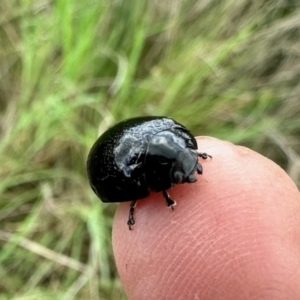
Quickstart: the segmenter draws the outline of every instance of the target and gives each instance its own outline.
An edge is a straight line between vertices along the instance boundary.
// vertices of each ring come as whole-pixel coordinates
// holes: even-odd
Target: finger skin
[[[129,300],[158,300],[235,299],[300,299],[300,194],[294,183],[282,169],[270,160],[249,149],[208,137],[197,138],[199,151],[209,153],[214,158],[205,160],[200,159],[204,171],[202,176],[197,174],[197,183],[176,185],[168,191],[177,204],[174,211],[167,208],[161,193],[152,193],[148,198],[138,201],[135,213],[136,224],[133,231],[129,231],[126,224],[128,216],[129,203],[122,203],[116,212],[113,229],[113,248],[118,271]]]

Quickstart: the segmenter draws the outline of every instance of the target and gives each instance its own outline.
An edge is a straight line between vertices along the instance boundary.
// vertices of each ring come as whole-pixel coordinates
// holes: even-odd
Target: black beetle
[[[198,161],[198,157],[205,159],[212,156],[205,153],[201,153],[197,152],[197,144],[195,139],[184,126],[170,118],[164,117],[138,117],[125,120],[117,124],[109,129],[100,136],[93,146],[88,156],[87,163],[87,172],[91,187],[98,197],[104,202],[123,202],[131,200],[129,214],[128,224],[130,231],[135,223],[134,218],[134,210],[137,200],[147,197],[150,191],[160,192],[162,191],[168,207],[172,207],[177,203],[169,197],[167,190],[175,184],[184,183],[192,183],[197,180],[194,173],[202,174],[203,169],[201,165]]]

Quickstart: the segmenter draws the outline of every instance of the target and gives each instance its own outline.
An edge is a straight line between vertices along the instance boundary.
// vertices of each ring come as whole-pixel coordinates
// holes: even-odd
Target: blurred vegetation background
[[[272,159],[285,169],[299,187],[300,183],[300,83],[300,8],[298,0],[223,0],[167,0],[137,1],[69,0],[0,0],[0,278],[0,299],[126,299],[115,268],[111,246],[111,227],[115,205],[103,205],[92,192],[87,182],[85,164],[88,151],[98,135],[117,121],[137,115],[164,115],[172,117],[192,130],[194,135],[208,135],[245,145]]]

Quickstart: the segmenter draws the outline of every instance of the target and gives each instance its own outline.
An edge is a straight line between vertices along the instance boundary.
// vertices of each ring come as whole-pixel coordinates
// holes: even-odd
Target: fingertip
[[[180,184],[169,190],[171,197],[178,201],[174,212],[167,208],[161,193],[151,193],[148,198],[138,201],[135,216],[136,224],[131,232],[126,225],[130,203],[122,203],[116,211],[113,229],[113,246],[117,267],[127,295],[131,300],[174,299],[195,299],[195,295],[201,299],[239,299],[241,295],[254,293],[268,286],[268,279],[273,276],[273,282],[280,281],[283,275],[282,266],[285,265],[285,277],[291,276],[299,253],[300,234],[299,229],[300,198],[296,186],[282,169],[271,161],[250,149],[209,137],[197,137],[198,151],[212,155],[212,159],[199,160],[203,167],[203,175],[197,176],[197,182],[190,184]],[[289,245],[297,255],[289,255],[289,259],[281,262],[278,258],[285,250],[285,245]]]

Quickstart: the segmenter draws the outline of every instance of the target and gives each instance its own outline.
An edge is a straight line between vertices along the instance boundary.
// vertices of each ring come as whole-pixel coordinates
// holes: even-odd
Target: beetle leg
[[[203,174],[203,170],[202,165],[198,163],[196,169],[198,174]]]
[[[199,157],[204,158],[202,159],[206,159],[209,158],[207,157],[212,158],[212,156],[207,154],[208,153],[201,153],[197,152]]]
[[[167,191],[164,190],[163,193],[163,195],[166,201],[167,207],[171,207],[172,209],[173,211],[174,209],[175,204],[176,206],[176,201],[170,198],[169,193],[168,195]]]
[[[135,223],[134,216],[134,212],[136,205],[137,200],[133,200],[130,204],[129,216],[127,224],[129,228],[129,230],[133,230],[132,229],[131,225],[132,227]]]
[[[196,177],[193,175],[189,175],[187,179],[188,184],[189,183],[192,183],[197,181]]]

